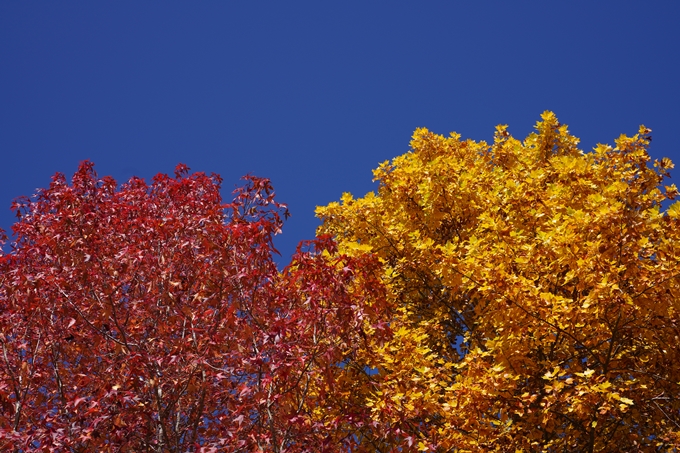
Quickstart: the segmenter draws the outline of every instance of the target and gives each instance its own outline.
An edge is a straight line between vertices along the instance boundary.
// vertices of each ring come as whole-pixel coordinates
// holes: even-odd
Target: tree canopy
[[[84,162],[69,185],[61,174],[33,200],[21,199],[15,205],[19,219],[13,230],[17,237],[11,251],[0,258],[0,451],[111,452],[256,452],[345,451],[357,442],[352,430],[364,409],[344,401],[336,392],[336,381],[360,382],[350,364],[367,328],[377,319],[381,287],[373,276],[376,262],[370,257],[354,258],[332,257],[333,243],[323,237],[299,250],[288,269],[280,274],[272,260],[272,236],[281,226],[286,207],[276,202],[268,180],[250,177],[229,205],[221,204],[219,178],[198,173],[189,175],[185,166],[179,166],[174,178],[159,174],[150,186],[135,178],[118,189],[111,178],[98,179],[91,163]]]
[[[544,113],[534,132],[522,141],[512,138],[506,126],[497,126],[493,144],[415,130],[409,152],[381,165],[373,172],[379,188],[359,199],[349,195],[316,211],[322,223],[314,240],[302,243],[286,269],[276,269],[272,237],[281,229],[288,210],[276,200],[269,180],[249,176],[229,204],[222,203],[219,178],[178,166],[174,177],[158,174],[149,185],[136,177],[119,187],[112,178],[97,176],[92,163],[84,161],[70,182],[60,173],[34,197],[16,200],[12,242],[0,256],[0,450],[16,452],[366,452],[542,452],[677,451],[680,447],[680,206],[675,185],[663,185],[673,165],[667,158],[651,162],[649,128],[586,152],[550,111]]]
[[[680,202],[663,211],[662,203],[678,194],[675,186],[661,185],[673,164],[666,158],[649,165],[650,130],[642,126],[637,135],[618,137],[615,147],[600,145],[587,154],[577,148],[578,140],[548,111],[524,142],[511,137],[505,125],[497,127],[493,144],[437,135],[425,129],[415,130],[410,151],[373,171],[380,189],[356,200],[349,194],[316,212],[324,222],[319,231],[336,236],[341,251],[356,256],[368,253],[380,257],[389,297],[396,308],[391,326],[396,335],[386,345],[373,344],[373,365],[379,372],[368,402],[386,445],[376,451],[404,451],[414,444],[422,451],[677,451],[680,431],[680,371],[678,311],[680,307]]]

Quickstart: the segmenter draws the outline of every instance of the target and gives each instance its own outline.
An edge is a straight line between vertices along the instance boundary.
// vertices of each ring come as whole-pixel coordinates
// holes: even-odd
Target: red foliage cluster
[[[13,228],[16,240],[0,262],[0,451],[147,451],[156,452],[345,451],[356,439],[351,426],[362,424],[362,409],[347,407],[331,421],[315,411],[358,349],[366,327],[379,322],[381,287],[374,277],[375,264],[368,259],[332,258],[321,252],[335,246],[329,238],[318,239],[307,252],[299,249],[290,266],[280,273],[272,259],[272,236],[280,230],[287,208],[275,201],[269,180],[249,177],[230,204],[222,205],[219,176],[188,172],[187,166],[178,166],[175,176],[157,175],[150,185],[135,178],[118,188],[113,178],[98,178],[91,163],[84,161],[70,183],[60,174],[32,200],[24,198],[14,204],[19,219]]]

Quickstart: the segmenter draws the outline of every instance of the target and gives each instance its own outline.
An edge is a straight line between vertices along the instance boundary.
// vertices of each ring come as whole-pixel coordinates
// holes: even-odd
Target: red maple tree
[[[350,366],[366,328],[381,327],[382,291],[370,258],[337,257],[332,240],[323,237],[298,250],[289,267],[279,273],[273,259],[272,236],[280,230],[287,208],[275,201],[270,181],[249,176],[230,204],[221,203],[219,176],[188,172],[187,166],[178,165],[174,177],[158,174],[150,185],[135,177],[119,188],[113,178],[98,178],[91,162],[83,162],[69,184],[62,174],[55,175],[50,185],[32,199],[24,198],[13,203],[18,217],[11,249],[0,257],[0,451],[47,451],[252,452],[346,451],[359,439],[353,427],[360,427],[368,414],[336,385],[351,373],[361,374],[362,366]],[[317,411],[330,398],[348,398],[341,411]]]

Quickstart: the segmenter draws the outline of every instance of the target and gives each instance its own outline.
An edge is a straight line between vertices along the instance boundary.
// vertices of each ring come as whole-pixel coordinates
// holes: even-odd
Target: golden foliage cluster
[[[341,253],[352,255],[374,254],[380,258],[382,276],[395,314],[389,323],[393,335],[387,340],[366,340],[361,358],[372,371],[370,388],[362,394],[373,418],[363,438],[369,451],[676,451],[680,445],[680,361],[678,313],[680,306],[680,202],[663,209],[662,203],[678,194],[674,185],[662,186],[673,164],[667,158],[652,163],[648,154],[651,131],[643,126],[635,136],[619,136],[614,147],[599,144],[591,153],[579,150],[577,141],[550,111],[544,113],[534,132],[522,141],[513,138],[505,126],[497,126],[493,144],[464,140],[453,132],[448,138],[420,128],[414,132],[410,152],[382,164],[373,172],[380,189],[359,199],[345,193],[340,201],[316,210],[323,223],[318,232],[335,236]]]

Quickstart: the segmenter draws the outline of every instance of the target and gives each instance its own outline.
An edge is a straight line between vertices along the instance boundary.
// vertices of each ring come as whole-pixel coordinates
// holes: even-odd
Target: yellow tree
[[[375,370],[373,387],[365,399],[374,419],[364,438],[377,451],[544,451],[575,452],[630,451],[677,451],[680,445],[680,202],[663,209],[662,203],[678,194],[674,185],[662,186],[673,164],[667,158],[651,163],[647,150],[652,136],[644,126],[633,137],[619,136],[614,147],[599,144],[591,153],[577,149],[578,142],[550,111],[544,113],[534,132],[522,142],[512,137],[505,126],[497,126],[493,144],[437,135],[423,128],[415,131],[409,152],[381,165],[374,173],[380,189],[359,199],[344,193],[341,202],[318,208],[317,214],[323,221],[320,232],[335,235],[344,254],[377,254],[396,315],[391,321],[392,339],[386,342],[367,342],[362,354],[366,364]]]

